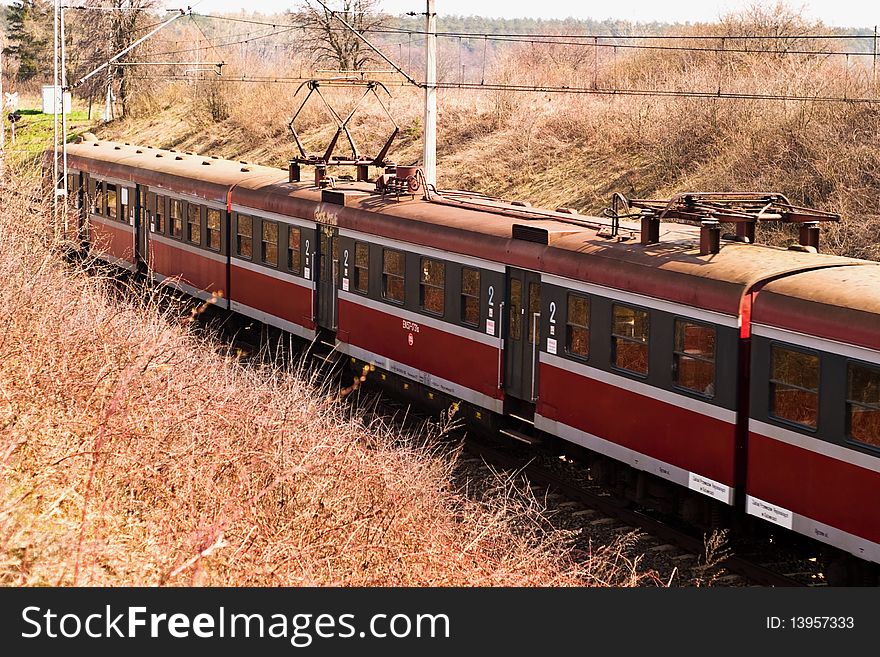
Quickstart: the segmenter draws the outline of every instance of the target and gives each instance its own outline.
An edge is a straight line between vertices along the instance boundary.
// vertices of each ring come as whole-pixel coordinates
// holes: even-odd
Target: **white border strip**
[[[363,361],[373,363],[379,368],[415,381],[449,395],[497,413],[503,413],[503,401],[489,396],[464,386],[427,373],[420,370],[348,343],[344,343],[337,340],[336,347],[338,351]]]
[[[167,198],[175,199],[189,202],[225,212],[227,207],[225,201],[216,201],[204,198],[199,196],[176,192],[161,186],[145,184],[140,185],[146,188],[146,190]],[[211,183],[225,188],[228,190],[229,185],[217,183]],[[171,173],[170,175],[180,175]]]
[[[659,388],[637,380],[566,359],[540,351],[540,362],[561,369],[573,372],[578,375],[626,390],[672,405],[731,424],[736,424],[736,411],[725,408],[681,394]]]
[[[497,351],[500,347],[499,338],[486,334],[478,330],[466,328],[446,322],[441,319],[416,313],[399,306],[385,303],[350,292],[339,290],[338,295],[339,299],[379,312],[420,325],[424,325],[433,329],[458,336],[491,347]]]
[[[233,300],[230,305],[231,310],[251,317],[265,324],[271,325],[308,340],[313,340],[316,334],[314,330],[305,327],[254,308]]]
[[[383,237],[368,233],[345,228],[339,228],[339,236],[375,244],[407,252],[413,252],[416,248],[420,256],[456,262],[468,266],[502,273],[506,272],[506,266],[495,262],[416,244]]]
[[[558,421],[550,419],[535,413],[535,427],[541,430],[611,458],[713,498],[729,505],[734,503],[735,489],[705,477],[652,457]]]
[[[152,241],[196,255],[226,265],[227,258],[218,252],[210,250],[204,249],[194,244],[169,238],[165,236],[155,234],[151,232],[148,241]]]
[[[180,193],[159,185],[153,185],[131,180],[126,181],[111,177],[98,177],[98,173],[88,172],[91,178],[98,182],[106,182],[136,189],[138,185],[144,188],[148,191],[167,197],[194,203],[215,209],[226,211],[226,205],[225,201],[216,201],[207,199],[194,195]],[[131,164],[124,161],[121,161],[115,164],[136,168]],[[217,183],[210,183],[223,187],[228,189],[228,185]],[[181,174],[172,173],[168,175],[175,175],[180,176]]]
[[[154,280],[161,284],[177,289],[193,297],[206,301],[210,301],[212,304],[222,308],[228,308],[228,301],[223,298],[217,298],[210,292],[198,289],[184,282],[177,276],[166,276],[153,271],[151,274]]]
[[[865,453],[823,440],[819,438],[800,433],[781,427],[750,418],[749,423],[749,430],[755,433],[835,460],[840,461],[875,472],[880,474],[880,457]]]
[[[721,326],[739,328],[741,324],[740,317],[702,309],[686,305],[645,296],[599,285],[566,278],[551,274],[541,273],[542,282],[573,290],[587,293],[634,305],[646,307],[670,313]]]
[[[95,221],[95,222],[108,227],[121,229],[133,235],[134,233],[134,227],[127,222],[123,222],[100,215],[89,213],[89,221]]]
[[[241,268],[249,271],[303,287],[314,290],[315,286],[314,281],[300,277],[294,274],[281,271],[236,258],[232,257],[230,260],[232,266]]]
[[[315,230],[318,222],[314,219],[309,220],[298,217],[280,214],[233,203],[232,206],[232,211],[258,218],[294,225]],[[235,194],[235,189],[232,193]]]
[[[139,184],[131,180],[125,180],[109,176],[100,176],[90,171],[89,172],[90,179],[94,179],[96,183],[101,182],[109,183],[114,185],[132,188]],[[122,163],[111,162],[111,164],[117,165]],[[108,162],[105,160],[97,160],[103,162]]]
[[[136,269],[135,265],[124,259],[118,258],[109,254],[99,253],[95,253],[96,257],[108,263],[134,272]]]
[[[785,342],[820,351],[832,353],[880,365],[880,352],[872,349],[848,344],[824,338],[812,336],[790,330],[777,328],[762,324],[752,323],[752,335]]]
[[[880,563],[880,544],[871,541],[776,505],[747,494],[747,513],[754,516],[839,548],[852,554],[862,559]]]

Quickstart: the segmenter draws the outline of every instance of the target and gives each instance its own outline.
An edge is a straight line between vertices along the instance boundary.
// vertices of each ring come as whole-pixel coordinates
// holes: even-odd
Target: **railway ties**
[[[591,490],[568,479],[540,464],[533,458],[526,459],[495,448],[482,441],[472,440],[466,445],[469,451],[488,463],[515,472],[520,472],[526,477],[536,499],[545,501],[550,509],[570,519],[570,525],[591,534],[595,533],[611,538],[629,533],[638,533],[640,540],[638,550],[643,554],[642,565],[654,564],[678,575],[685,585],[703,585],[707,584],[727,586],[803,586],[805,579],[793,571],[791,561],[779,570],[737,555],[724,557],[711,557],[705,540],[685,531],[680,530],[636,508],[601,489]]]

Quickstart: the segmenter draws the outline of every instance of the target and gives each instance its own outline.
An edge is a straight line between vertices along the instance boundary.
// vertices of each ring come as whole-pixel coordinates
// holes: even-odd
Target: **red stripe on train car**
[[[225,296],[226,266],[224,262],[206,257],[202,257],[185,250],[166,243],[150,239],[149,244],[149,264],[152,270],[165,277],[178,278],[183,282],[199,290],[214,293],[220,292],[220,296]]]
[[[755,432],[749,432],[747,493],[762,500],[779,505],[793,512],[874,542],[880,542],[880,507],[875,502],[880,496],[880,473],[776,440]]]
[[[296,283],[253,271],[237,265],[234,259],[230,268],[230,300],[250,307],[311,330],[316,327],[312,317],[313,289]]]
[[[90,243],[100,252],[128,262],[134,264],[133,230],[126,224],[119,224],[119,226],[90,219],[89,224],[90,233],[89,238]]]
[[[495,399],[503,399],[503,393],[497,387],[498,347],[433,327],[423,322],[406,320],[394,313],[396,309],[391,306],[384,312],[339,298],[338,339],[345,342],[478,392]]]
[[[538,414],[659,460],[713,479],[728,486],[734,487],[735,433],[735,424],[678,406],[544,363],[540,367]]]

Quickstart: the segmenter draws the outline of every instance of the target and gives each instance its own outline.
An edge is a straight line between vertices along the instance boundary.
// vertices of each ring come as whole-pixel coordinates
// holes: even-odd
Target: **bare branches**
[[[299,10],[293,17],[301,24],[306,33],[307,44],[315,51],[317,64],[330,64],[342,71],[356,71],[361,70],[374,59],[369,48],[351,32],[345,29],[340,29],[340,25],[334,18],[332,13],[313,0],[303,0]],[[340,9],[336,11],[344,20],[361,33],[368,31],[381,25],[381,16],[378,12],[379,0],[342,0]]]

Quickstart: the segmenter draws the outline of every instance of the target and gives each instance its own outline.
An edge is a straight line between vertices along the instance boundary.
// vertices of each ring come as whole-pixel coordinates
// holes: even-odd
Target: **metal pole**
[[[62,6],[60,12],[60,57],[61,79],[61,101],[62,123],[62,173],[61,186],[64,191],[64,197],[65,201],[63,217],[64,234],[65,238],[68,236],[68,218],[67,193],[68,167],[67,134],[68,129],[67,116],[64,106],[65,95],[67,86],[66,65],[65,30],[65,12]]]
[[[3,93],[3,55],[3,36],[0,34],[0,177],[4,171],[5,149],[5,103]]]
[[[104,123],[112,121],[112,69],[108,67],[107,81],[105,98]]]
[[[435,0],[427,0],[426,25],[426,58],[425,99],[423,149],[423,162],[425,179],[427,184],[436,185],[436,153],[437,131],[437,103],[436,50],[437,46]]]
[[[54,81],[53,92],[52,96],[53,100],[53,221],[55,225],[57,239],[58,219],[58,161],[59,157],[58,148],[58,102],[59,72],[58,68],[59,60],[59,43],[60,0],[55,0],[54,4],[53,35],[54,33],[53,52],[53,67]]]
[[[875,24],[874,28],[873,47],[873,73],[872,77],[873,83],[876,87],[877,77],[877,56],[878,54],[877,49],[878,43],[877,39],[878,35],[878,28]]]

